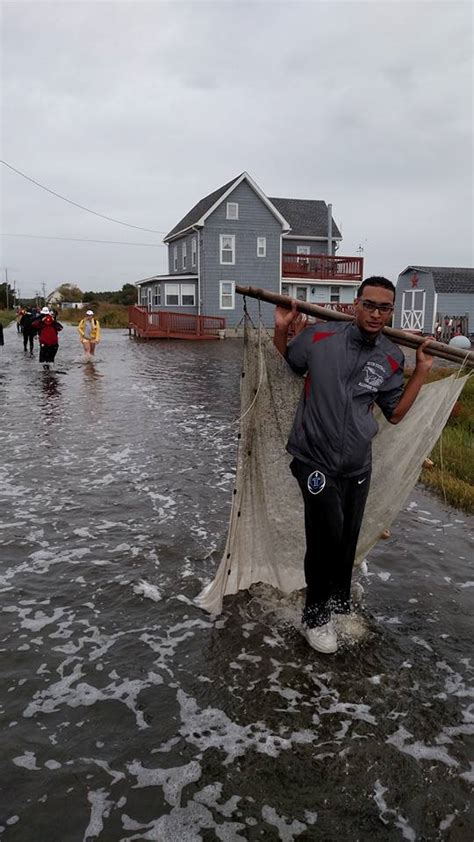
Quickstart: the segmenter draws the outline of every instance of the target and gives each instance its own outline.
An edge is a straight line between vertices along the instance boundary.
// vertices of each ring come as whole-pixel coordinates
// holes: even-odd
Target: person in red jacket
[[[54,361],[58,348],[58,333],[64,328],[51,314],[48,307],[43,307],[39,316],[30,326],[37,329],[40,346],[39,362],[43,364],[43,369],[48,370]]]

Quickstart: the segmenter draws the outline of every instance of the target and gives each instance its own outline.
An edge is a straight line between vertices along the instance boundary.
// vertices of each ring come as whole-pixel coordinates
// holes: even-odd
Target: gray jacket
[[[403,392],[404,355],[399,348],[382,333],[373,340],[362,333],[354,322],[336,322],[331,324],[318,324],[305,328],[287,347],[286,358],[294,372],[307,376],[286,449],[294,456],[326,472],[330,476],[355,476],[367,471],[371,465],[371,442],[379,428],[372,411],[375,402],[389,420]]]

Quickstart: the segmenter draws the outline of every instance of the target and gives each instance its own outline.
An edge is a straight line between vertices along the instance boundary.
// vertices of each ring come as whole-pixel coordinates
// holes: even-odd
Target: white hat
[[[46,306],[44,306],[41,310],[41,314],[50,314],[50,311],[48,307]]]
[[[87,310],[86,313],[86,315],[92,315],[94,314],[92,310]]]

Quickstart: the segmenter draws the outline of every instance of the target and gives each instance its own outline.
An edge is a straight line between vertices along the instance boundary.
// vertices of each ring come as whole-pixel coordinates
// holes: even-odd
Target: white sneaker
[[[309,628],[305,626],[302,627],[302,634],[312,648],[319,652],[329,654],[337,651],[337,635],[332,622],[328,623],[318,627],[313,628]]]

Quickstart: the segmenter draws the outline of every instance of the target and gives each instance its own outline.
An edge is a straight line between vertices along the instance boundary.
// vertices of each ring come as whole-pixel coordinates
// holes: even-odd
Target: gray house
[[[156,310],[225,317],[227,326],[237,326],[242,318],[242,302],[234,292],[237,284],[259,286],[300,299],[320,303],[351,303],[362,278],[362,259],[335,256],[342,236],[332,217],[332,208],[322,200],[268,198],[248,174],[244,172],[199,201],[169,232],[163,240],[168,246],[168,274],[138,280],[138,304],[150,311]],[[265,323],[272,324],[273,306],[261,304],[261,315]],[[252,318],[258,318],[258,302],[248,301],[248,309]]]
[[[474,269],[470,268],[436,267],[428,266],[408,266],[398,277],[393,327],[429,334],[435,333],[436,323],[446,317],[468,317],[469,326],[468,330],[472,333],[474,329]]]

